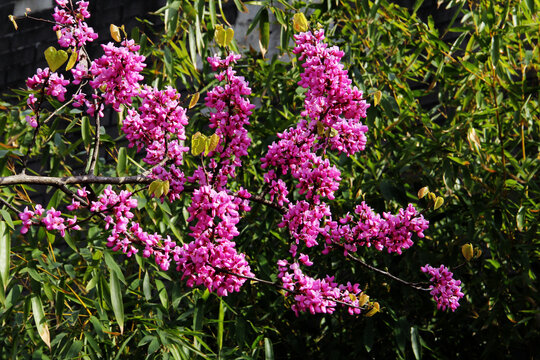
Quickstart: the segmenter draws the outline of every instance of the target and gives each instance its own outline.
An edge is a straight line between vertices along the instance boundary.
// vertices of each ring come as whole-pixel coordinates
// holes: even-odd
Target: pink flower
[[[437,304],[438,309],[446,310],[448,307],[454,312],[459,306],[459,301],[464,295],[461,291],[461,281],[453,279],[453,273],[448,270],[448,268],[442,265],[438,268],[434,268],[427,264],[423,267],[421,267],[422,272],[428,273],[431,277],[430,281],[435,284],[430,285],[431,292],[430,292]]]

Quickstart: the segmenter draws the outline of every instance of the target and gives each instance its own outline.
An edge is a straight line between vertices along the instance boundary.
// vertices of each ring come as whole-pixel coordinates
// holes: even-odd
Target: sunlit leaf
[[[58,50],[55,48],[51,46],[51,47],[47,48],[44,53],[45,57],[51,71],[52,72],[54,72],[64,64],[68,59],[68,55],[66,51],[62,50]]]

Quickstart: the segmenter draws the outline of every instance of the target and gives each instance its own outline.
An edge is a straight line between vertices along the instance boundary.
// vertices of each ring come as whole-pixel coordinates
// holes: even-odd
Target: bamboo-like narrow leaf
[[[2,218],[1,220],[6,222],[9,227],[13,230],[14,230],[14,225],[11,216],[8,211],[4,209],[0,209],[0,213]]]
[[[218,347],[219,351],[221,351],[223,343],[224,322],[224,318],[225,312],[226,309],[225,304],[222,298],[220,298],[220,303],[218,319],[218,326],[217,337]]]
[[[422,357],[421,348],[419,338],[418,330],[416,326],[412,327],[411,327],[410,331],[411,337],[411,344],[413,352],[414,355],[417,360],[420,360]]]
[[[121,147],[119,150],[118,155],[118,160],[116,168],[117,175],[120,176],[125,175],[127,166],[127,151],[125,147]]]
[[[90,146],[90,145],[92,141],[90,131],[90,122],[88,117],[84,116],[82,119],[81,129],[81,133],[83,141],[86,147]]]
[[[268,338],[264,338],[265,357],[266,360],[273,360],[274,358],[273,345],[270,339]]]
[[[216,13],[215,4],[215,0],[210,0],[209,3],[209,11],[210,15],[211,27],[214,28],[216,23]]]
[[[166,288],[164,284],[161,280],[157,280],[157,278],[155,281],[156,285],[156,289],[157,289],[161,304],[162,304],[165,309],[169,308],[168,307],[168,296]]]
[[[46,320],[42,302],[38,294],[34,294],[31,299],[32,311],[37,329],[39,334],[41,338],[49,348],[51,347],[50,342],[50,334],[48,326]]]
[[[124,309],[123,302],[122,293],[119,280],[116,274],[116,272],[111,270],[110,273],[110,291],[112,308],[120,328],[120,331],[123,335],[124,325]]]
[[[4,291],[6,290],[9,279],[10,259],[10,249],[11,241],[10,234],[4,221],[0,221],[0,279],[2,283]]]
[[[261,52],[265,55],[268,49],[269,44],[270,32],[269,16],[268,11],[267,9],[264,9],[261,14],[259,32],[259,37]]]

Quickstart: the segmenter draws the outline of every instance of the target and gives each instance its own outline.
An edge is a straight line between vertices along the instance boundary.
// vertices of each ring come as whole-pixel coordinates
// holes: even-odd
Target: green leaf
[[[494,67],[497,67],[499,60],[500,52],[500,39],[499,35],[494,35],[491,40],[491,51],[492,63]]]
[[[224,317],[226,309],[225,304],[222,298],[220,298],[220,303],[218,319],[218,328],[217,335],[218,349],[221,351],[223,343],[224,320]]]
[[[161,280],[155,279],[156,287],[160,301],[164,308],[167,309],[168,307],[168,295],[167,290],[164,284]]]
[[[91,145],[92,140],[90,131],[91,127],[89,119],[86,115],[82,118],[81,129],[81,133],[83,141],[83,142],[87,148]]]
[[[413,352],[415,359],[419,360],[422,358],[421,347],[419,343],[419,337],[418,330],[416,326],[412,326],[410,330],[411,338],[411,344]]]
[[[46,320],[42,302],[40,296],[37,294],[33,294],[31,298],[32,310],[32,315],[33,313],[35,323],[39,334],[41,338],[48,347],[51,348],[50,338],[50,334],[48,326]]]
[[[113,258],[109,252],[105,251],[104,254],[105,261],[107,266],[111,272],[115,272],[116,276],[125,286],[126,282],[126,281],[122,271],[117,263]]]
[[[118,156],[118,160],[116,168],[117,176],[121,176],[126,174],[127,162],[127,150],[124,146],[119,149]]]
[[[149,301],[152,297],[151,289],[150,284],[150,278],[148,270],[147,272],[146,270],[145,275],[143,281],[143,292],[146,300]]]
[[[274,358],[273,345],[270,339],[266,337],[264,339],[265,358],[267,360],[273,360]]]
[[[525,208],[522,206],[521,206],[518,211],[516,217],[516,224],[518,231],[522,232],[524,228],[525,218]]]
[[[270,36],[270,28],[268,10],[264,9],[261,14],[260,20],[259,33],[259,43],[263,56],[263,58],[266,53],[268,49]]]
[[[124,307],[122,295],[122,291],[120,285],[120,283],[115,271],[110,270],[110,288],[111,304],[117,321],[120,328],[120,331],[123,335],[124,325]]]
[[[216,13],[215,4],[215,0],[210,0],[209,3],[209,11],[210,15],[211,27],[214,28],[216,24]]]
[[[5,222],[1,220],[0,225],[0,280],[2,283],[4,291],[6,290],[9,281],[10,267],[11,238]]]
[[[68,54],[63,50],[58,50],[55,48],[51,46],[51,47],[47,48],[44,53],[45,57],[51,71],[52,72],[54,72],[64,64],[68,59]]]
[[[11,216],[8,211],[4,209],[0,209],[0,213],[2,217],[2,221],[3,219],[11,229],[14,230],[14,224],[12,220]]]

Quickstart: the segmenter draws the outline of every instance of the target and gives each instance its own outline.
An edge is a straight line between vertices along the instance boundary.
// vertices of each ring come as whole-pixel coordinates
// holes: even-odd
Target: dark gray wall
[[[16,0],[0,0],[0,52],[0,92],[15,87],[22,87],[26,78],[33,75],[38,67],[47,67],[43,54],[44,50],[50,46],[57,46],[56,37],[51,24],[27,19],[21,19],[17,21],[19,29],[15,30],[13,25],[8,19],[9,15],[13,14]],[[149,12],[155,11],[164,4],[166,0],[90,0],[89,9],[92,15],[88,22],[100,36],[99,42],[107,41],[110,37],[109,32],[109,25],[113,23],[118,25],[125,24],[128,34],[134,26],[141,26],[135,17],[157,19],[157,17],[149,15]],[[52,9],[36,12],[28,13],[35,17],[52,20]]]

